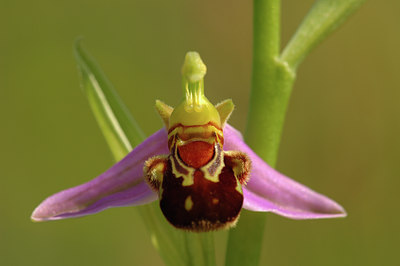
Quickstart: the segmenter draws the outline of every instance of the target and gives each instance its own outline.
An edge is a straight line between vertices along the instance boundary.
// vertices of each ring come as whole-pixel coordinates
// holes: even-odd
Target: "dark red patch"
[[[230,224],[234,223],[238,216],[242,207],[243,201],[243,195],[236,190],[237,183],[232,170],[228,165],[224,167],[219,177],[220,181],[216,183],[205,179],[203,174],[200,170],[196,170],[194,177],[194,184],[190,186],[182,186],[183,178],[176,178],[172,172],[170,163],[169,162],[164,176],[162,186],[163,190],[160,205],[162,211],[168,221],[175,227],[193,231],[208,231],[223,228]],[[193,204],[190,210],[185,210],[185,202],[189,195]]]
[[[194,168],[199,168],[203,166],[209,162],[212,158],[214,154],[214,147],[213,145],[203,141],[194,141],[178,147],[179,155],[183,162],[189,166],[190,166]]]

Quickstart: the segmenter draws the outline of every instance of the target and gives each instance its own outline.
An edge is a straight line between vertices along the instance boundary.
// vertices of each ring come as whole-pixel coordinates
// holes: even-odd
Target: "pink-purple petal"
[[[252,170],[250,180],[244,190],[244,208],[254,211],[267,212],[272,212],[293,219],[310,219],[327,218],[342,217],[346,216],[345,210],[338,204],[332,200],[283,175],[268,165],[259,157],[238,137],[235,129],[226,124],[224,131],[224,137],[225,141],[224,150],[239,150],[248,154],[252,162]]]
[[[139,145],[122,160],[105,172],[96,178],[84,184],[62,191],[51,196],[42,202],[34,211],[31,217],[34,221],[54,220],[82,216],[95,213],[110,207],[146,204],[157,199],[157,194],[152,191],[143,178],[143,166],[145,161],[150,157],[161,154],[168,154],[167,141],[167,132],[162,128]]]
[[[157,199],[157,194],[152,191],[143,178],[143,164],[149,158],[156,155],[169,153],[167,146],[167,132],[162,129],[155,133],[138,146],[122,160],[116,164],[107,171],[96,178],[82,185],[59,192],[43,201],[33,212],[32,219],[36,221],[54,220],[82,216],[96,213],[107,208],[125,206],[146,204]],[[244,190],[244,208],[254,211],[271,212],[294,219],[308,219],[341,217],[346,216],[345,210],[339,204],[328,198],[283,175],[269,166],[245,144],[239,131],[227,124],[224,130],[224,150],[237,150],[247,153],[252,161],[252,167],[251,178]]]

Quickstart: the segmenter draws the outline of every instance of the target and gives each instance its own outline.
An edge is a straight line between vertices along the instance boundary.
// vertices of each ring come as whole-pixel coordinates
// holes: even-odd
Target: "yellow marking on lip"
[[[183,179],[182,186],[190,186],[194,184],[194,177],[193,172],[194,174],[195,169],[185,166],[183,162],[181,162],[181,161],[177,155],[177,153],[175,153],[171,156],[173,156],[177,159],[176,160],[180,167],[181,167],[188,171],[188,174],[183,174],[177,170],[175,163],[175,160],[172,158],[170,158],[171,165],[172,167],[172,171],[175,176],[175,178],[179,178],[182,177]]]
[[[190,211],[191,210],[193,206],[193,202],[191,197],[190,195],[186,198],[185,203],[185,209],[186,211]]]
[[[219,180],[219,175],[221,174],[222,170],[225,166],[222,149],[219,145],[220,144],[215,144],[214,152],[215,154],[212,160],[204,166],[201,169],[204,175],[204,178],[212,182],[217,183],[221,180]],[[213,167],[215,162],[219,163],[218,164],[215,169],[213,174],[211,176],[209,169]]]
[[[239,179],[235,178],[237,183],[236,188],[235,189],[241,194],[243,194],[242,186],[238,180]]]

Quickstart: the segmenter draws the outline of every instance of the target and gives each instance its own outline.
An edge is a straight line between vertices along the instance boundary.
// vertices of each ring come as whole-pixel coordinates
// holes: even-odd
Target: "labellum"
[[[168,221],[177,228],[199,232],[229,228],[236,224],[243,204],[243,196],[242,187],[248,181],[251,162],[245,153],[238,151],[223,151],[223,145],[224,141],[223,128],[234,107],[231,100],[226,100],[216,106],[212,105],[204,95],[203,77],[207,71],[197,52],[189,52],[186,56],[184,65],[182,70],[185,98],[175,109],[159,101],[156,102],[156,107],[168,131],[168,139],[169,155],[161,155],[150,158],[145,163],[144,172],[147,181],[154,190],[158,192],[161,210]]]

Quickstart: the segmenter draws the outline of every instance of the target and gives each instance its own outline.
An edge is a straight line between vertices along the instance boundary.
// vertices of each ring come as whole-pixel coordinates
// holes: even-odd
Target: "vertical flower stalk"
[[[253,50],[252,83],[247,124],[245,135],[245,140],[253,150],[271,166],[275,166],[283,122],[294,76],[279,59],[280,45],[280,0],[253,0]],[[266,215],[261,213],[253,213],[244,211],[236,229],[231,230],[229,234],[225,265],[258,265],[262,245],[264,225],[266,220]]]
[[[317,0],[282,53],[280,51],[280,0],[253,0],[253,55],[251,91],[247,124],[245,135],[245,140],[254,151],[273,168],[276,164],[280,140],[286,112],[296,74],[297,67],[310,51],[345,21],[347,17],[359,8],[365,0]],[[230,266],[241,265],[258,265],[261,252],[264,228],[266,217],[265,213],[257,213],[244,211],[236,229],[230,230],[225,264]]]

